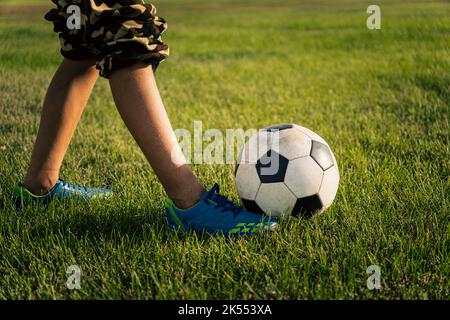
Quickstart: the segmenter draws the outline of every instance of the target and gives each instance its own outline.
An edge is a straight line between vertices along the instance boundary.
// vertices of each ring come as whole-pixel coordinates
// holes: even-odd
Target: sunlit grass
[[[47,209],[31,208],[17,214],[10,203],[11,189],[25,174],[38,125],[40,109],[47,85],[60,60],[57,36],[42,18],[43,7],[22,17],[18,12],[0,16],[0,298],[123,298],[127,299],[208,298],[322,299],[333,298],[447,298],[450,291],[449,237],[450,233],[448,129],[450,68],[450,6],[446,2],[396,1],[381,2],[383,27],[380,31],[366,30],[365,4],[358,1],[326,2],[278,1],[155,1],[161,15],[170,22],[165,38],[172,48],[172,56],[160,66],[157,74],[159,86],[174,127],[192,129],[194,120],[202,121],[204,128],[258,128],[277,123],[294,122],[310,128],[326,138],[335,153],[341,172],[341,186],[334,205],[329,211],[308,221],[291,221],[272,236],[232,241],[217,237],[173,234],[165,228],[162,189],[116,112],[106,80],[98,82],[64,163],[62,176],[73,183],[114,187],[118,196],[109,203],[86,206],[75,204],[56,205]],[[198,165],[194,169],[208,187],[217,181],[228,195],[238,202],[233,183],[233,165]],[[67,266],[78,264],[82,271],[82,289],[71,293],[65,286]],[[373,264],[380,266],[382,274],[382,291],[369,291],[366,286],[367,267]]]

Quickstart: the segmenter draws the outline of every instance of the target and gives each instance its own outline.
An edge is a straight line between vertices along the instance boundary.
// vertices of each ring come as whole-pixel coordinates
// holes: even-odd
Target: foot
[[[192,230],[201,232],[204,231],[211,234],[222,234],[228,236],[234,236],[253,235],[262,232],[272,231],[276,228],[277,223],[269,218],[256,213],[247,211],[235,205],[224,196],[220,195],[220,191],[219,187],[216,183],[211,190],[205,193],[197,204],[193,207],[189,209],[183,210],[176,207],[171,199],[166,199],[166,213],[168,221],[170,227],[175,229]]]
[[[18,184],[13,191],[13,201],[17,209],[20,209],[28,204],[33,203],[47,205],[54,200],[75,199],[86,201],[97,199],[104,199],[112,195],[112,191],[108,189],[96,189],[74,185],[62,180],[58,180],[56,184],[47,194],[39,196],[33,194],[26,188],[22,184]]]

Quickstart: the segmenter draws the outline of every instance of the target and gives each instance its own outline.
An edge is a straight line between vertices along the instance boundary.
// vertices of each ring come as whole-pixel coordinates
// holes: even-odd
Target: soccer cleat
[[[102,189],[104,188],[96,189],[74,185],[63,180],[58,180],[55,186],[45,195],[39,196],[33,194],[21,184],[16,185],[13,191],[13,202],[18,210],[31,203],[35,203],[43,205],[47,205],[54,200],[75,199],[85,201],[96,199],[104,199],[109,197],[112,195],[112,191],[108,189]]]
[[[252,212],[246,211],[234,204],[224,196],[220,195],[220,189],[217,183],[213,188],[204,194],[200,200],[194,207],[185,210],[177,208],[171,199],[166,199],[166,213],[168,222],[170,227],[175,229],[190,230],[212,234],[222,234],[226,236],[236,236],[253,235],[262,232],[272,231],[276,228],[277,223],[266,216]]]

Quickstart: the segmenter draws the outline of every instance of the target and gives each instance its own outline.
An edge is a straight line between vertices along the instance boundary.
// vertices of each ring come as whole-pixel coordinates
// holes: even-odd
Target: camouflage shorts
[[[143,0],[51,0],[56,4],[57,8],[51,10],[46,14],[45,19],[54,23],[54,31],[59,33],[62,56],[72,60],[81,60],[91,58],[95,58],[97,62],[97,67],[100,71],[100,75],[107,78],[116,70],[140,62],[152,64],[155,69],[161,61],[169,56],[169,47],[162,42],[161,35],[167,27],[166,23],[163,18],[156,16],[156,8],[151,4],[145,4]],[[80,13],[79,25],[75,28],[68,23],[69,18],[73,16],[73,12],[69,7],[74,5],[78,6]]]

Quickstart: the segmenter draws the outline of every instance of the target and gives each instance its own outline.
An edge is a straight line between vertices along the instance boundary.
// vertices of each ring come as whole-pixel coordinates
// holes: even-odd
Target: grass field
[[[183,0],[155,1],[160,13],[170,24],[164,40],[171,45],[172,55],[158,70],[158,83],[174,127],[192,129],[194,120],[203,121],[204,128],[259,128],[276,123],[294,122],[310,128],[328,140],[340,165],[341,184],[334,206],[325,213],[310,220],[292,220],[270,237],[234,240],[196,235],[178,235],[166,230],[163,208],[164,192],[116,112],[106,80],[98,82],[64,163],[62,177],[75,183],[112,187],[118,194],[111,202],[100,205],[65,204],[52,206],[48,209],[30,208],[17,215],[10,202],[11,188],[25,175],[39,121],[39,115],[46,88],[60,60],[57,36],[42,18],[51,1],[27,1],[30,5],[18,7],[21,2],[6,0],[0,5],[0,299],[203,299],[207,298],[270,299],[412,299],[447,299],[450,292],[449,115],[450,89],[450,4],[445,1],[377,1],[382,11],[382,30],[374,31],[366,29],[367,1]],[[217,180],[230,198],[238,201],[234,186],[232,165],[197,165],[194,169],[209,188]],[[66,268],[71,265],[81,266],[82,290],[70,291],[66,288]],[[368,290],[366,268],[375,264],[381,268],[382,290]]]

